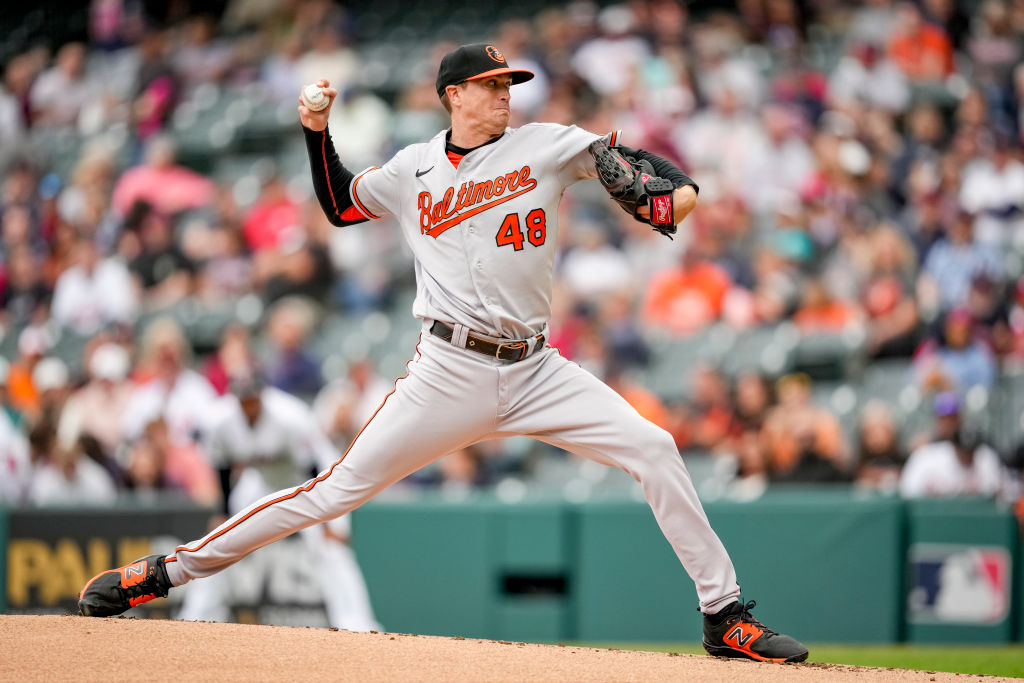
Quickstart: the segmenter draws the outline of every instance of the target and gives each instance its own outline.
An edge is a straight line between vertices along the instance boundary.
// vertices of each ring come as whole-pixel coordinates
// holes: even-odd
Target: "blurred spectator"
[[[325,304],[328,300],[334,283],[334,274],[326,241],[329,237],[322,229],[325,224],[330,225],[324,221],[311,221],[290,232],[288,237],[277,250],[267,249],[255,254],[253,273],[256,285],[262,288],[265,300],[269,302],[292,296],[311,299]],[[305,208],[309,210],[311,205],[307,204]]]
[[[32,86],[30,96],[33,126],[72,127],[77,121],[81,109],[99,97],[100,93],[99,88],[86,72],[86,48],[82,43],[73,42],[65,45],[58,51],[54,66],[40,74]]]
[[[7,63],[4,72],[4,93],[3,140],[11,142],[13,150],[19,148],[18,136],[32,125],[31,87],[36,75],[36,67],[28,53],[13,56]]]
[[[757,371],[747,371],[742,372],[736,379],[733,401],[736,427],[744,431],[759,431],[762,427],[769,411],[774,404],[774,399],[772,386],[767,377]]]
[[[43,279],[41,266],[29,246],[21,244],[7,251],[7,261],[0,286],[0,322],[19,329],[31,322],[44,322],[52,292]]]
[[[128,265],[141,293],[144,310],[156,310],[172,306],[191,294],[194,289],[194,276],[196,268],[175,242],[174,227],[170,217],[153,210],[141,199],[133,205],[125,227],[137,234],[139,251]]]
[[[847,32],[848,38],[856,43],[863,41],[876,46],[882,46],[886,43],[893,28],[896,15],[892,0],[867,0],[857,4],[852,10],[852,17]]]
[[[744,188],[745,195],[754,209],[762,211],[774,211],[795,196],[813,173],[814,161],[810,147],[804,137],[804,129],[796,111],[777,105],[768,105],[761,112],[761,128],[763,132],[754,140],[755,146],[751,152],[747,170],[748,180]]]
[[[860,301],[867,318],[867,351],[875,358],[894,356],[909,357],[917,346],[920,319],[914,290],[915,261],[913,247],[892,225],[882,224],[869,235],[872,253],[871,272],[861,291]]]
[[[133,394],[128,408],[122,417],[123,436],[129,440],[138,439],[150,423],[160,418],[166,423],[171,443],[176,446],[186,446],[197,441],[207,412],[217,394],[207,380],[190,368],[191,350],[180,326],[172,318],[162,317],[151,322],[143,333],[140,362],[137,372],[139,384]]]
[[[765,93],[765,79],[752,53],[743,49],[743,34],[745,27],[734,17],[724,13],[716,15],[713,20],[694,27],[693,41],[694,69],[698,93],[702,100],[708,102],[722,114],[730,116],[739,110],[754,111],[761,107]],[[714,139],[719,143],[729,140],[726,136]],[[730,149],[738,151],[738,145],[730,143]]]
[[[362,359],[353,362],[349,365],[346,376],[337,378],[326,384],[316,397],[312,407],[319,426],[337,448],[345,449],[381,405],[393,387],[393,383],[385,380],[376,373],[369,359]]]
[[[897,428],[893,407],[877,399],[867,403],[862,410],[857,432],[857,446],[855,483],[860,487],[892,493],[897,490],[901,470],[906,459],[906,454],[901,444],[901,436]]]
[[[257,253],[267,249],[279,251],[289,244],[301,239],[302,225],[302,211],[300,205],[288,196],[287,188],[282,177],[274,172],[264,183],[260,196],[245,214],[242,225],[243,235],[250,250]]]
[[[357,53],[347,44],[340,27],[341,18],[329,3],[317,3],[328,14],[312,27],[313,35],[307,51],[296,61],[295,72],[299,79],[296,84],[313,83],[322,78],[327,80],[340,94],[356,83],[363,65]]]
[[[765,376],[756,371],[743,371],[735,381],[733,408],[734,417],[728,437],[720,449],[736,461],[736,472],[727,493],[730,498],[738,500],[753,500],[760,496],[768,487],[770,468],[765,439],[761,436],[764,422],[774,403],[772,385]]]
[[[199,270],[196,280],[196,295],[202,301],[213,304],[225,301],[234,301],[253,290],[253,265],[240,232],[232,227],[223,225],[209,228],[196,228],[203,231],[195,235],[202,251],[197,254],[194,250],[189,255],[190,260],[198,263]]]
[[[699,251],[691,247],[684,254],[677,267],[654,275],[649,284],[643,307],[645,321],[653,326],[681,336],[691,334],[703,328],[718,318],[721,313],[725,296],[731,285],[728,274],[721,268],[705,258]]]
[[[1008,364],[1019,369],[1024,363],[1024,277],[1020,277],[1013,289],[1012,299],[1008,304],[1007,320],[1009,337],[1009,349]]]
[[[180,42],[173,48],[175,69],[186,94],[202,83],[220,83],[226,80],[232,69],[234,49],[229,41],[219,38],[216,34],[216,18],[210,14],[199,14],[186,19],[180,33]]]
[[[144,164],[125,170],[114,187],[111,205],[120,216],[127,216],[135,203],[140,200],[147,202],[155,211],[167,215],[172,215],[179,211],[207,206],[214,198],[214,185],[210,180],[182,166],[176,164],[174,143],[168,136],[155,136],[147,142]]]
[[[269,384],[288,393],[303,396],[313,396],[320,390],[323,384],[319,361],[308,347],[310,337],[316,324],[316,310],[309,301],[298,298],[287,298],[277,302],[270,313],[266,329],[267,337],[272,346],[271,355],[266,364],[266,376]]]
[[[307,256],[313,257],[319,271],[312,273],[314,283],[325,284],[330,275],[335,277],[331,299],[348,311],[362,312],[387,308],[395,291],[399,274],[411,271],[404,251],[399,245],[400,238],[396,223],[391,222],[380,230],[339,230],[330,224],[322,212],[317,211],[309,222],[308,228],[311,234],[316,236],[315,251]],[[329,259],[323,262],[324,248]]]
[[[986,345],[992,353],[1000,359],[1013,349],[1012,335],[1009,324],[1010,307],[1012,303],[1011,298],[1003,295],[1007,293],[1004,287],[999,286],[983,274],[972,279],[965,308],[970,313],[976,337]]]
[[[942,28],[925,20],[918,6],[911,2],[905,1],[897,4],[892,31],[886,46],[887,54],[909,79],[918,82],[931,82],[940,81],[953,72],[953,51],[948,37]]]
[[[762,139],[761,127],[758,121],[743,104],[740,93],[724,84],[714,89],[710,107],[697,112],[684,124],[679,125],[674,140],[694,168],[686,170],[700,180],[703,194],[723,192],[749,199],[757,191],[748,184],[758,161],[755,157]]]
[[[397,96],[393,121],[392,143],[398,148],[430,137],[448,125],[444,116],[445,112],[437,108],[437,95],[433,76],[428,76],[410,84]],[[521,104],[519,94],[509,102],[513,110]],[[520,64],[511,68],[528,68]],[[534,81],[530,81],[521,85],[525,86]]]
[[[81,157],[71,175],[70,182],[62,188],[57,199],[57,212],[60,218],[81,232],[95,233],[101,248],[109,248],[114,242],[120,226],[109,211],[110,197],[116,170],[114,151],[98,140],[85,146]]]
[[[734,477],[729,483],[727,489],[727,498],[740,501],[748,501],[757,499],[766,491],[770,483],[769,472],[769,466],[763,442],[758,433],[752,430],[742,431],[733,441],[731,453],[736,462],[736,469]]]
[[[510,99],[510,105],[514,113],[521,112],[523,122],[537,120],[535,115],[546,104],[549,95],[550,83],[545,67],[537,57],[538,51],[532,50],[532,43],[535,37],[528,20],[523,19],[506,20],[500,25],[496,44],[500,45],[507,62],[511,68],[527,70],[534,74],[534,78],[523,85],[523,89],[518,89],[514,98]]]
[[[72,266],[60,275],[55,285],[52,306],[52,317],[61,325],[80,335],[89,336],[108,324],[131,324],[136,313],[137,295],[128,270],[122,262],[115,258],[101,256],[93,239],[85,234],[79,235],[75,243]]]
[[[250,339],[249,330],[242,324],[231,324],[223,331],[220,344],[216,352],[208,358],[204,364],[202,373],[219,395],[223,395],[228,391],[230,376],[241,376],[252,371],[255,363],[250,346]]]
[[[143,454],[144,459],[156,456],[156,460],[136,464],[148,468],[154,464],[160,464],[159,483],[166,492],[185,491],[194,503],[205,506],[213,506],[221,501],[221,491],[217,476],[206,455],[196,443],[172,440],[167,422],[162,418],[157,418],[146,425],[142,437],[134,443],[145,442],[153,452]],[[127,467],[129,476],[132,476],[130,458]],[[206,405],[208,411],[211,404]]]
[[[860,322],[861,316],[857,307],[848,302],[833,298],[821,279],[810,279],[805,284],[800,308],[793,314],[793,321],[803,334],[830,333],[838,333],[849,326]]]
[[[897,191],[906,196],[914,197],[915,191],[925,195],[935,191],[938,178],[929,178],[931,187],[925,188],[911,186],[911,171],[928,169],[933,176],[936,172],[935,167],[939,159],[946,132],[941,112],[935,104],[925,101],[915,103],[906,116],[906,137],[902,140],[901,149],[892,162],[891,174]]]
[[[968,6],[953,0],[922,0],[922,10],[927,20],[942,27],[946,32],[950,39],[952,46],[959,51],[963,49],[971,18],[967,14]]]
[[[0,220],[2,220],[2,250],[5,260],[11,258],[7,255],[16,248],[21,247],[29,248],[35,257],[40,257],[46,253],[46,243],[38,228],[38,222],[32,211],[26,203],[11,201],[4,209]],[[30,182],[34,179],[25,179]]]
[[[622,252],[608,243],[607,237],[601,227],[594,224],[578,223],[573,226],[572,236],[575,246],[567,253],[562,262],[560,275],[574,297],[585,302],[596,302],[616,292],[628,291],[631,285],[632,276],[627,262]]]
[[[340,157],[357,169],[361,169],[379,162],[380,158],[390,152],[389,137],[393,127],[392,120],[392,108],[382,99],[369,90],[352,86],[340,93],[331,107],[330,124],[337,130],[360,130],[360,135],[340,136],[335,148]]]
[[[1011,80],[1011,70],[1024,60],[1024,50],[1021,43],[1020,26],[1014,27],[1009,4],[1003,0],[985,0],[981,4],[968,36],[966,53],[972,63],[972,79],[985,90],[995,113],[1003,113],[1007,87]]]
[[[113,455],[122,441],[121,419],[128,409],[134,390],[127,378],[131,363],[129,354],[121,345],[107,341],[94,348],[87,358],[88,382],[72,394],[65,405],[58,427],[59,441],[66,443],[76,443],[82,435],[94,438],[107,455]]]
[[[727,382],[719,372],[710,366],[698,366],[693,370],[691,382],[690,399],[690,411],[692,430],[691,447],[712,451],[725,443],[728,436],[735,428],[735,417],[729,394]]]
[[[109,474],[102,467],[86,456],[80,444],[73,444],[69,449],[53,445],[51,439],[49,448],[43,460],[37,464],[28,492],[28,501],[37,506],[79,506],[108,505],[114,502],[116,495],[115,485]]]
[[[664,429],[668,429],[670,425],[670,418],[664,404],[656,395],[641,384],[629,378],[627,374],[623,372],[619,366],[612,364],[605,373],[604,382],[621,396],[643,417]]]
[[[942,311],[965,305],[971,280],[982,273],[997,282],[1002,280],[1003,266],[998,253],[990,247],[976,242],[973,236],[973,215],[960,211],[945,237],[936,242],[929,252],[920,280],[921,304],[928,309],[937,308]]]
[[[25,416],[11,403],[11,393],[9,389],[9,385],[11,366],[9,362],[4,358],[0,356],[0,413],[8,419],[12,427],[20,431],[24,431]]]
[[[138,45],[139,59],[131,105],[131,117],[135,127],[135,132],[139,140],[145,142],[161,131],[177,103],[180,95],[180,86],[176,74],[167,57],[167,36],[164,30],[157,28],[151,28],[142,35]],[[134,196],[123,203],[115,201],[115,207],[122,211],[134,200]],[[167,201],[173,203],[180,199],[172,189],[172,195]]]
[[[933,398],[933,407],[935,418],[932,436],[935,441],[948,441],[953,439],[957,433],[963,429],[963,423],[961,413],[961,400],[955,392],[941,392]],[[923,444],[913,444],[918,446]]]
[[[45,328],[33,326],[24,329],[18,336],[18,357],[10,364],[6,379],[7,392],[11,407],[18,412],[26,416],[30,422],[38,417],[40,409],[40,392],[34,382],[34,371],[54,343]]]
[[[959,198],[964,209],[975,215],[974,226],[975,241],[998,249],[1009,246],[1020,249],[1024,246],[1024,163],[1013,157],[1018,148],[1009,135],[999,130],[994,136],[985,157],[974,160],[964,169]]]
[[[0,411],[0,473],[0,504],[15,505],[23,501],[30,479],[31,465],[28,442],[17,426],[11,421],[6,411]]]
[[[977,434],[960,430],[949,439],[936,441],[920,447],[910,455],[903,470],[899,485],[900,494],[907,498],[972,496],[1001,497],[1011,498],[1016,492],[1015,483],[994,450],[979,439]]]
[[[964,308],[957,308],[946,315],[941,334],[924,341],[914,356],[914,373],[921,388],[927,391],[955,391],[962,394],[974,386],[991,387],[995,381],[996,365],[992,352],[983,342],[975,338],[973,321],[970,312]]]
[[[279,40],[274,51],[264,60],[260,79],[274,98],[280,101],[290,103],[296,100],[298,91],[303,82],[297,71],[298,60],[303,53],[303,39],[301,33],[294,29],[285,36]]]
[[[613,95],[631,86],[636,80],[643,65],[650,53],[646,42],[634,33],[637,28],[633,10],[625,4],[608,6],[600,11],[596,19],[600,34],[582,44],[573,56],[572,63],[574,71],[585,80],[593,91],[603,96]]]
[[[887,58],[878,47],[869,43],[852,43],[829,77],[828,102],[837,108],[865,105],[877,107],[888,112],[899,113],[905,110],[910,101],[910,91],[906,76],[895,63]]]
[[[70,375],[66,364],[57,357],[47,357],[40,360],[32,370],[32,383],[39,395],[39,413],[32,419],[36,423],[44,423],[55,428],[59,421],[66,401],[70,392]]]
[[[604,335],[609,354],[617,363],[625,368],[636,366],[647,366],[650,355],[650,350],[638,327],[632,300],[627,294],[620,292],[611,294],[600,302],[597,314],[599,323]]]
[[[769,410],[762,431],[762,437],[765,442],[772,480],[791,482],[835,482],[847,480],[845,472],[847,450],[843,434],[837,419],[831,414],[815,405],[811,399],[811,379],[804,374],[791,374],[780,379],[777,384],[778,405]]]
[[[754,321],[765,324],[777,323],[796,309],[800,287],[800,274],[791,262],[786,259],[777,249],[764,248],[758,250],[753,257],[755,280],[754,288],[751,294],[751,313]]]
[[[166,453],[145,436],[128,445],[127,449],[125,473],[127,490],[135,502],[167,502],[167,494],[174,491],[176,487],[168,480],[166,469]]]
[[[0,168],[6,167],[18,153],[23,145],[24,140],[23,135],[25,129],[24,116],[19,100],[7,90],[0,81]],[[11,67],[13,59],[8,65],[8,71]]]

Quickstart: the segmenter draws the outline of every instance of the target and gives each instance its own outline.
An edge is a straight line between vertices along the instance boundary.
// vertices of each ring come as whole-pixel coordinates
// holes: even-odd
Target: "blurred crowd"
[[[1021,456],[1024,360],[1024,0],[866,0],[746,0],[705,10],[673,0],[552,4],[470,36],[443,25],[393,48],[365,37],[374,9],[342,9],[326,0],[230,1],[213,15],[197,4],[91,0],[82,42],[36,43],[6,58],[0,90],[0,404],[0,500],[34,504],[100,503],[170,492],[209,504],[221,495],[201,444],[208,403],[231,389],[231,377],[258,369],[269,384],[310,401],[322,429],[342,451],[392,386],[371,348],[338,349],[340,362],[329,362],[317,340],[332,325],[342,328],[367,312],[408,315],[412,259],[389,221],[340,230],[329,225],[312,196],[295,106],[300,85],[327,77],[340,91],[330,128],[343,163],[359,170],[447,126],[434,89],[437,62],[457,42],[489,41],[537,78],[512,90],[513,126],[536,120],[578,125],[598,133],[621,128],[625,144],[673,159],[700,184],[700,203],[672,243],[618,211],[596,182],[576,185],[563,200],[551,344],[611,384],[643,414],[672,433],[685,458],[696,452],[714,460],[720,494],[754,498],[771,483],[844,482],[909,496],[986,495],[1017,499]],[[792,329],[799,338],[839,339],[867,365],[889,362],[929,418],[910,429],[895,395],[856,399],[849,422],[818,400],[812,376],[786,364],[724,367],[683,358],[668,390],[655,391],[644,380],[676,343],[722,327],[739,336],[766,329]],[[409,485],[467,488],[536,475],[537,461],[561,456],[516,445],[472,447],[413,477]],[[261,112],[282,112],[268,154],[224,142]],[[1001,435],[974,427],[962,415],[992,397],[1020,408]],[[227,311],[199,336],[191,322]],[[403,338],[384,339],[408,358]],[[857,374],[835,378],[857,387]]]

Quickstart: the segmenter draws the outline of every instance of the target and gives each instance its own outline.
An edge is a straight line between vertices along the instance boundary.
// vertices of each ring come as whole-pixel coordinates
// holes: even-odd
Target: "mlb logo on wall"
[[[981,625],[999,623],[1005,619],[1009,611],[1012,562],[1008,551],[1001,547],[945,544],[915,544],[910,547],[908,555],[909,582],[908,587],[908,621],[914,623],[974,624]]]

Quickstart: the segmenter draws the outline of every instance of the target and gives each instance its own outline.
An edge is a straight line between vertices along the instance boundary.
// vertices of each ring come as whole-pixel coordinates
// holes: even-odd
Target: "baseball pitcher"
[[[597,177],[627,212],[670,237],[697,202],[697,185],[673,164],[647,152],[620,147],[617,132],[601,136],[573,126],[539,123],[509,129],[510,86],[532,79],[533,73],[511,68],[493,45],[474,44],[459,47],[442,58],[436,82],[438,96],[451,115],[451,126],[428,141],[403,148],[383,166],[352,174],[337,156],[327,127],[330,105],[313,112],[301,96],[299,107],[318,199],[331,221],[340,228],[393,214],[414,254],[417,291],[412,313],[422,321],[422,332],[407,371],[338,461],[304,485],[280,491],[252,504],[209,534],[164,556],[152,556],[96,576],[82,591],[80,608],[84,615],[115,615],[191,580],[216,573],[259,548],[300,529],[345,514],[396,481],[452,451],[485,439],[523,434],[629,473],[640,483],[660,527],[695,585],[704,617],[704,647],[713,655],[779,662],[805,660],[809,651],[793,638],[772,631],[750,614],[753,602],[743,603],[731,559],[709,524],[671,435],[643,418],[617,393],[546,344],[558,231],[558,205],[564,189],[578,181]],[[318,84],[331,102],[338,93],[323,80]]]

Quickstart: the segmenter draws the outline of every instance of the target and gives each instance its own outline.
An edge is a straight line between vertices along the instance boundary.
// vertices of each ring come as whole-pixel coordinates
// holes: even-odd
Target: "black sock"
[[[713,625],[719,625],[724,619],[735,611],[734,607],[740,603],[738,601],[729,604],[718,612],[714,614],[705,614],[705,619],[709,621]]]

